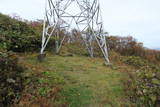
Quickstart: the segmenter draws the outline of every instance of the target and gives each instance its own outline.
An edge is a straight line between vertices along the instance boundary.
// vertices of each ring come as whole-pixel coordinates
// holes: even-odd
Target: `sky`
[[[108,32],[111,35],[128,36],[132,36],[138,40],[139,42],[143,42],[145,47],[152,48],[160,48],[160,0],[100,0],[101,7],[103,20],[104,24],[104,30]],[[0,12],[2,13],[11,15],[16,14],[23,18],[23,19],[34,20],[39,19],[43,19],[44,15],[44,10],[45,0],[0,0]]]

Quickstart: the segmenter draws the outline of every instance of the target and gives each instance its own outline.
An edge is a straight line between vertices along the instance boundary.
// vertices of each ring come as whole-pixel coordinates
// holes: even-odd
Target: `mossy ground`
[[[99,58],[93,58],[82,56],[60,56],[48,54],[45,60],[41,63],[37,61],[37,54],[31,54],[27,53],[27,54],[22,56],[22,62],[28,69],[25,73],[33,77],[27,81],[30,81],[24,92],[22,97],[20,101],[16,106],[23,106],[37,107],[41,106],[48,107],[60,106],[65,107],[65,106],[74,107],[123,107],[125,106],[130,107],[131,105],[128,98],[125,94],[124,86],[123,85],[123,81],[127,80],[128,77],[125,71],[126,69],[115,70],[111,68],[104,65],[103,59]]]

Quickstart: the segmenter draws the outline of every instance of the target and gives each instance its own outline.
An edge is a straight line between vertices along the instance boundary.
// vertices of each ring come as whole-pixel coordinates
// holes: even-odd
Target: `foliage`
[[[138,54],[137,50],[141,51],[143,49],[143,45],[142,43],[138,43],[134,38],[130,36],[126,37],[115,36],[111,36],[107,38],[109,47],[111,50],[114,50],[122,55],[129,55],[127,56],[136,55],[134,56],[138,55]]]
[[[122,60],[125,58],[118,53],[114,51],[110,51],[109,54],[110,52],[110,57],[109,57],[112,62],[112,63],[121,64],[124,62]]]
[[[11,18],[8,16],[0,14],[0,45],[1,49],[5,49],[11,51],[11,50],[15,52],[21,52],[32,51],[39,50],[41,41],[40,38],[40,37],[39,33],[35,32],[37,31],[35,30],[29,25],[24,22],[16,20],[16,19]]]
[[[9,52],[5,53],[0,52],[0,105],[4,107],[4,106],[8,106],[14,102],[16,98],[17,100],[20,95],[20,94],[24,88],[24,84],[23,82],[25,78],[22,75],[22,74],[24,70],[24,68],[20,65],[19,65],[17,57],[15,54]]]
[[[124,93],[123,85],[121,81],[127,79],[127,76],[125,72],[121,72],[108,68],[102,64],[103,59],[99,58],[91,58],[83,56],[75,55],[71,57],[66,55],[65,57],[57,55],[53,55],[49,52],[46,59],[44,62],[38,63],[36,60],[36,54],[28,54],[22,55],[24,59],[25,64],[30,70],[28,71],[33,77],[30,84],[26,86],[26,89],[22,97],[20,103],[16,106],[20,107],[35,106],[35,105],[40,106],[47,104],[49,105],[45,107],[53,107],[84,106],[95,106],[99,107],[104,106],[113,106],[117,107],[130,105],[128,98]],[[22,105],[23,106],[19,106],[19,104]]]
[[[159,107],[160,105],[158,104],[160,100],[160,77],[160,69],[158,65],[153,64],[153,62],[148,62],[147,60],[137,56],[124,56],[122,60],[124,63],[135,67],[135,69],[139,69],[135,72],[133,72],[129,71],[128,74],[130,75],[130,79],[126,82],[126,91],[131,98],[131,101],[135,103],[138,106],[156,107]]]
[[[33,64],[34,68],[36,64],[39,69],[32,69],[32,60],[28,68],[32,70],[30,71],[34,74],[36,75],[32,75],[32,79],[26,79],[25,82],[22,74],[24,70],[20,64],[19,66],[17,55],[5,51],[24,52],[32,52],[40,50],[41,42],[42,20],[34,21],[22,21],[15,19],[11,18],[8,16],[0,14],[0,77],[0,106],[6,105],[14,102],[14,99],[17,99],[24,87],[24,82],[29,84],[26,86],[30,92],[33,102],[35,97],[39,97],[47,99],[52,97],[54,101],[58,99],[56,93],[61,92],[61,97],[64,96],[64,102],[72,106],[88,105],[90,101],[90,91],[88,87],[96,94],[94,100],[100,103],[104,103],[109,102],[113,106],[113,102],[121,101],[118,99],[121,99],[120,95],[124,97],[122,85],[120,85],[120,79],[121,72],[116,73],[116,72],[101,66],[103,66],[97,61],[100,59],[92,59],[82,60],[85,55],[89,55],[85,48],[85,44],[82,43],[82,39],[80,33],[74,28],[71,33],[64,30],[61,30],[60,34],[66,36],[67,36],[62,47],[61,54],[63,55],[74,56],[70,54],[76,54],[74,57],[70,57],[69,62],[67,57],[61,57],[55,56],[54,58],[50,57],[48,60],[52,62],[45,64],[40,64],[36,62]],[[160,51],[151,50],[144,47],[142,43],[137,42],[132,36],[127,37],[111,36],[107,38],[107,40],[111,61],[117,64],[121,64],[134,66],[134,69],[141,69],[136,72],[129,72],[130,80],[126,82],[127,86],[126,89],[130,90],[129,96],[131,96],[132,100],[141,106],[154,106],[159,100],[160,80],[159,69],[158,65],[160,61]],[[94,55],[99,57],[103,56],[96,42],[93,42],[95,54]],[[50,50],[54,46],[54,42],[55,38],[51,38],[51,40],[48,45]],[[35,71],[40,71],[41,66],[46,69],[41,69],[41,73],[36,74]],[[76,55],[83,55],[79,59]],[[101,87],[100,92],[96,86]],[[59,85],[64,87],[62,91]],[[58,74],[61,72],[64,76]],[[121,78],[125,79],[124,78],[124,73]],[[82,86],[87,83],[87,86]],[[125,70],[130,67],[127,66]],[[70,38],[71,35],[74,38]],[[67,86],[72,85],[74,86]]]
[[[130,80],[128,80],[127,87],[127,91],[131,96],[131,100],[136,103],[136,104],[140,106],[153,107],[159,107],[160,105],[160,70],[154,70],[149,67],[144,67],[139,70],[133,75],[134,74],[130,74]]]
[[[40,72],[40,69],[33,66],[33,68],[30,67],[30,65],[26,64],[23,65],[27,65],[26,67],[31,70],[28,70],[24,73],[28,75],[29,75],[30,78],[27,80],[29,80],[28,84],[26,84],[24,92],[22,94],[21,101],[26,100],[29,102],[31,102],[26,105],[23,105],[22,103],[22,107],[30,106],[36,102],[37,104],[37,106],[45,106],[50,107],[54,106],[56,101],[59,100],[59,96],[58,94],[60,90],[61,92],[61,88],[60,86],[65,84],[64,78],[60,75],[57,72],[53,71]],[[21,103],[14,106],[19,106],[21,107]],[[61,104],[56,104],[59,105],[63,105]],[[48,101],[52,100],[51,101],[51,102]]]
[[[130,79],[124,83],[126,83],[126,92],[130,97],[132,102],[141,107],[145,106],[146,107],[159,107],[160,105],[160,74],[159,76],[160,72],[159,63],[160,62],[159,58],[160,52],[155,50],[152,50],[144,48],[142,44],[137,42],[136,40],[131,37],[116,37],[110,36],[112,37],[108,37],[108,40],[111,52],[110,51],[112,61],[116,62],[117,63],[122,63],[122,62],[128,65],[134,66],[134,68],[132,70],[128,71],[129,76],[130,74]],[[135,69],[140,69],[135,72],[132,71]],[[116,60],[117,58],[118,60],[118,61]]]
[[[157,63],[156,64],[160,62],[160,51],[153,50],[149,49],[146,49],[143,45],[143,43],[137,42],[135,38],[134,40],[134,38],[130,36],[126,37],[114,36],[109,36],[108,38],[107,36],[107,41],[109,48],[109,50],[112,50],[118,53],[119,53],[124,56],[137,56],[143,58],[141,59],[145,59],[153,63]]]
[[[126,56],[128,57],[123,57],[122,61],[126,64],[134,66],[139,68],[145,66],[149,65],[148,64],[148,61],[144,59],[140,58],[142,57],[134,56]]]

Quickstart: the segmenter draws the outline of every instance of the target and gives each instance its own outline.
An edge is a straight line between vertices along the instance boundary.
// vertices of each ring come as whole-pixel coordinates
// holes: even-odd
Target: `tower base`
[[[43,54],[39,54],[37,57],[38,61],[42,62],[42,60],[43,62],[46,56],[46,54],[44,52]]]

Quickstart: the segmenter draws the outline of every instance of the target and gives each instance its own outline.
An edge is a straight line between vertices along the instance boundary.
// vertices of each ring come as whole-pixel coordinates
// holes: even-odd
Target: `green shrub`
[[[160,106],[159,102],[160,104],[160,70],[155,70],[149,67],[143,67],[134,74],[130,74],[130,80],[128,81],[126,89],[128,93],[131,97],[132,98],[131,100],[135,102],[138,106],[153,107],[158,107]]]
[[[41,42],[41,38],[39,32],[35,32],[37,31],[33,29],[31,25],[26,24],[25,22],[19,21],[15,19],[13,19],[8,16],[0,14],[0,48],[1,50],[4,49],[9,51],[20,52],[32,51],[36,51],[40,49]]]
[[[14,103],[14,100],[18,98],[19,95],[20,97],[20,92],[22,91],[24,87],[23,82],[24,79],[22,75],[21,75],[24,70],[22,66],[18,64],[18,60],[16,55],[12,53],[6,52],[8,53],[0,52],[0,106],[4,107],[8,106],[13,103]]]
[[[122,61],[127,64],[130,65],[137,67],[142,67],[148,65],[148,61],[144,59],[140,58],[142,57],[134,56],[127,56],[123,58]]]

